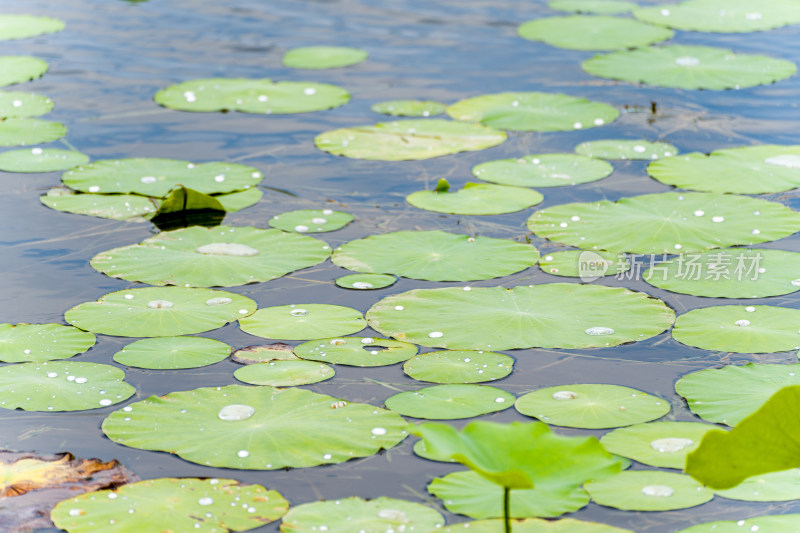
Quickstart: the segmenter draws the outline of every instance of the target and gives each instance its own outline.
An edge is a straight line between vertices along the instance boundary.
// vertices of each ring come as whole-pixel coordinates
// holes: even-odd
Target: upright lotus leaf
[[[506,133],[486,126],[462,123],[439,119],[413,119],[407,120],[351,127],[328,131],[315,137],[315,147],[332,154],[357,159],[388,161],[421,160],[468,151],[475,151],[493,147],[503,143],[507,138]]]
[[[609,105],[563,94],[534,92],[502,93],[485,95],[462,100],[448,107],[447,114],[457,120],[480,123],[500,129],[518,131],[567,131],[598,126],[612,122],[618,118],[620,111]]]
[[[0,92],[0,118],[4,119],[11,118],[23,118],[40,116],[50,111],[53,107],[53,101],[48,97],[32,93],[16,92]]]
[[[737,520],[730,520],[709,522],[696,525],[681,530],[677,533],[740,533],[744,531],[766,531],[778,533],[791,533],[796,529],[796,525],[800,519],[800,514],[785,514],[783,515],[767,515]]]
[[[0,154],[0,170],[7,172],[30,173],[48,172],[68,169],[80,165],[88,163],[89,157],[82,153],[76,151],[51,148],[44,149],[38,147],[31,149],[23,149],[6,151]]]
[[[683,422],[665,421],[640,424],[616,429],[604,435],[600,440],[601,444],[611,453],[633,459],[646,465],[667,468],[683,469],[688,453],[695,450],[706,433],[714,428],[714,425],[691,422]]]
[[[373,273],[388,273],[410,278],[434,281],[464,281],[490,279],[519,272],[535,264],[539,254],[534,246],[503,239],[454,234],[438,231],[401,231],[371,236],[344,244],[335,250],[332,259],[333,264],[355,271]]]
[[[537,347],[560,348],[582,348],[612,346],[653,337],[669,328],[674,319],[674,312],[662,302],[645,294],[621,288],[567,283],[554,283],[534,286],[471,288],[418,289],[387,297],[373,306],[366,315],[371,327],[382,334],[421,345],[453,349],[496,350]]]
[[[548,187],[572,185],[594,181],[605,178],[613,172],[613,168],[609,163],[581,155],[552,153],[546,154],[528,155],[524,157],[491,161],[477,165],[472,170],[474,176],[486,181],[499,184],[526,187]]]
[[[662,183],[684,189],[722,193],[759,194],[785,191],[800,187],[800,145],[763,145],[717,150],[708,155],[696,152],[651,163],[647,169],[649,175]]]
[[[67,134],[67,128],[61,123],[34,118],[10,118],[0,121],[0,146],[20,146],[45,143],[59,139]]]
[[[98,193],[130,193],[159,198],[165,197],[176,187],[181,185],[206,194],[234,192],[255,187],[263,177],[260,171],[252,167],[239,164],[216,162],[197,164],[182,160],[155,158],[132,158],[128,159],[102,160],[66,172],[62,177],[63,183],[73,189],[83,192]]]
[[[295,48],[285,53],[283,57],[283,64],[288,67],[292,68],[307,69],[322,69],[339,68],[354,65],[363,61],[368,57],[365,51],[355,48],[332,46],[309,46],[305,47]]]
[[[527,221],[528,228],[539,237],[585,249],[644,254],[666,254],[692,252],[737,245],[748,245],[776,240],[790,235],[800,230],[800,214],[779,203],[749,197],[708,193],[671,193],[650,194],[623,198],[616,202],[606,201],[563,204],[537,211]]]
[[[393,100],[376,103],[370,107],[372,111],[392,116],[423,117],[438,115],[445,111],[446,105],[439,102],[426,100]]]
[[[512,532],[517,533],[634,533],[630,530],[624,529],[601,523],[583,521],[569,518],[553,521],[544,520],[535,518],[512,521]],[[474,521],[457,523],[438,530],[439,533],[503,533],[504,524],[502,520],[496,519]]]
[[[642,47],[672,38],[673,32],[665,28],[644,23],[628,18],[598,15],[573,15],[569,16],[549,17],[535,19],[522,24],[518,29],[519,36],[528,40],[544,42],[552,46],[575,50],[613,50]]]
[[[514,359],[509,356],[493,352],[481,351],[470,351],[445,350],[424,353],[411,358],[404,364],[403,369],[406,374],[416,380],[439,383],[476,383],[496,380],[508,376],[512,371]]]
[[[736,54],[730,50],[716,47],[674,45],[642,48],[628,51],[619,51],[597,56],[583,62],[582,67],[588,73],[600,77],[673,88],[718,90],[736,89],[768,84],[788,78],[796,73],[797,67],[793,62],[763,55],[747,54]]]
[[[285,212],[274,216],[268,221],[269,225],[274,228],[289,232],[306,233],[313,233],[334,231],[342,228],[354,220],[354,217],[349,213],[327,209],[321,210],[298,210]]]
[[[513,213],[528,208],[541,202],[544,198],[541,194],[533,190],[517,187],[476,183],[466,183],[461,190],[454,192],[418,191],[407,196],[408,203],[415,207],[435,212],[468,215],[487,215]]]
[[[800,23],[800,9],[792,0],[767,0],[754,3],[749,0],[689,0],[676,4],[670,4],[642,7],[634,10],[633,13],[636,18],[643,21],[682,30],[709,32],[734,33],[752,32],[771,29],[787,25]]]
[[[263,192],[255,186],[247,189],[230,193],[213,195],[222,205],[225,211],[230,212],[235,212],[258,203],[263,196]]]
[[[95,344],[95,337],[92,333],[81,331],[74,327],[57,324],[23,324],[14,325],[6,323],[0,323],[0,361],[7,363],[32,362],[40,362],[68,358],[88,350]]]
[[[561,11],[594,14],[604,14],[609,15],[629,12],[638,7],[636,3],[619,0],[551,0],[548,4],[550,8]]]
[[[136,195],[115,194],[111,195],[95,194],[77,194],[73,191],[64,187],[53,187],[44,195],[40,196],[41,203],[50,208],[58,211],[118,220],[133,220],[144,221],[144,217],[152,215],[156,209],[155,205],[151,199]]]
[[[515,399],[514,395],[498,388],[484,385],[466,384],[446,384],[425,387],[416,391],[400,392],[386,399],[385,404],[387,408],[404,416],[426,419],[450,420],[470,418],[511,408]]]
[[[170,86],[157,92],[154,97],[155,102],[165,107],[185,111],[203,112],[232,111],[259,114],[288,114],[312,112],[334,108],[344,105],[350,100],[350,94],[343,88],[325,83],[285,81],[276,83],[268,79],[243,79],[210,78],[188,81]]]
[[[198,530],[212,532],[246,531],[273,522],[285,514],[289,505],[280,493],[257,485],[244,484],[232,479],[160,478],[125,485],[113,491],[101,491],[63,500],[53,510],[51,516],[56,526],[70,533],[90,533],[98,530],[98,525],[103,523],[102,530],[109,533],[125,533],[133,531],[143,533],[188,532]]]
[[[690,508],[704,503],[712,499],[714,495],[712,491],[702,486],[689,476],[670,472],[640,470],[622,472],[610,478],[588,483],[584,486],[594,502],[600,505],[628,511],[661,511]]]
[[[176,287],[152,287],[148,288],[131,289],[109,293],[94,302],[86,302],[73,307],[65,313],[66,321],[82,329],[107,335],[133,337],[156,337],[185,335],[204,332],[221,327],[228,323],[251,314],[256,310],[257,304],[252,299],[230,292],[209,289]]]
[[[101,408],[122,402],[135,392],[135,388],[124,381],[125,375],[123,371],[113,366],[86,362],[46,361],[41,363],[24,363],[0,367],[0,408],[9,409],[20,409],[28,411],[75,411]]]
[[[310,341],[299,345],[294,348],[294,353],[299,357],[307,360],[352,366],[369,367],[391,365],[409,359],[417,353],[417,347],[413,344],[387,339],[368,337],[345,337],[343,338],[330,338]]]
[[[407,423],[397,414],[366,404],[350,403],[328,396],[297,388],[277,389],[267,386],[257,387],[231,385],[170,393],[162,397],[153,396],[112,413],[102,424],[103,431],[113,441],[134,448],[163,451],[176,454],[188,461],[209,466],[240,469],[267,470],[341,463],[356,457],[365,457],[396,445],[407,436]],[[186,435],[196,435],[202,432],[202,439],[187,439]]]
[[[741,366],[727,366],[717,369],[707,369],[691,373],[680,378],[675,385],[676,392],[685,399],[692,412],[709,422],[718,423],[735,426],[758,409],[774,394],[783,387],[800,385],[800,364],[751,364]]]
[[[91,265],[99,271],[113,277],[157,285],[207,286],[232,286],[275,279],[293,271],[312,266],[324,261],[330,254],[329,245],[311,237],[269,229],[246,227],[220,226],[212,228],[194,227],[162,232],[139,243],[103,252],[92,258]]]
[[[153,217],[154,219],[160,216],[166,216],[175,215],[189,211],[213,211],[224,212],[225,210],[220,201],[216,198],[207,194],[179,185],[172,189],[160,204],[156,212]]]
[[[113,356],[114,361],[123,365],[148,369],[176,369],[197,368],[210,365],[226,359],[231,351],[231,347],[225,343],[212,339],[200,337],[157,337],[136,341],[127,345]]]
[[[365,290],[385,288],[394,284],[398,280],[395,276],[383,274],[353,274],[340,277],[335,280],[337,286],[349,289]]]
[[[40,77],[47,71],[49,67],[48,63],[38,58],[29,56],[0,56],[0,87],[29,81]]]
[[[275,387],[282,387],[303,385],[317,383],[332,378],[335,373],[334,369],[327,364],[308,361],[273,361],[247,365],[234,371],[235,378],[243,382],[256,385],[267,385]]]
[[[631,269],[633,264],[627,259],[626,254],[609,252],[599,252],[575,250],[568,250],[548,254],[540,258],[539,266],[545,273],[563,277],[579,277],[583,281],[592,281],[604,276],[619,275]]]
[[[677,148],[670,144],[662,142],[652,142],[640,140],[611,139],[613,140],[600,140],[584,142],[575,147],[575,151],[579,154],[595,158],[617,160],[655,160],[676,155],[678,152]]]
[[[800,499],[800,468],[792,468],[791,469],[749,477],[733,488],[715,491],[718,496],[728,499],[741,501],[764,502],[780,502],[796,500]]]
[[[444,523],[444,519],[440,513],[428,506],[400,499],[382,497],[371,500],[365,500],[355,497],[331,501],[321,501],[295,506],[284,516],[281,526],[281,533],[314,533],[320,531],[332,533],[375,532],[396,531],[422,533],[433,531],[440,531]]]
[[[293,304],[289,305],[269,307],[260,309],[250,316],[243,317],[240,321],[241,330],[259,337],[289,340],[304,340],[324,338],[336,335],[346,335],[358,332],[368,326],[361,312],[349,307],[325,304]]]
[[[65,23],[61,20],[49,17],[28,15],[24,14],[5,14],[0,16],[0,41],[22,39],[44,34],[59,32],[65,27]]]
[[[293,354],[293,346],[283,343],[270,343],[272,344],[250,346],[236,350],[230,357],[234,362],[247,365],[273,361],[296,360],[300,359]]]

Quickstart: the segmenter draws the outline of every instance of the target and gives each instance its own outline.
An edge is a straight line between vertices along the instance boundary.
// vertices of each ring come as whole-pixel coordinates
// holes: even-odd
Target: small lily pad
[[[539,267],[548,274],[565,277],[579,277],[585,281],[592,281],[601,277],[621,274],[631,269],[632,264],[624,254],[598,251],[568,250],[547,254],[539,259]]]
[[[302,69],[326,69],[346,67],[357,64],[367,59],[367,54],[365,51],[355,48],[332,46],[309,46],[305,47],[295,48],[285,53],[283,57],[283,64],[288,67]]]
[[[259,337],[288,340],[302,340],[317,339],[339,335],[346,335],[358,332],[365,328],[367,324],[361,312],[348,307],[324,304],[294,304],[263,308],[240,320],[240,327],[245,332]]]
[[[460,384],[486,382],[500,379],[509,375],[512,371],[514,359],[506,355],[493,352],[461,350],[444,350],[420,354],[408,360],[403,367],[404,372],[414,379],[421,381],[449,384]]]
[[[543,200],[543,196],[535,191],[519,187],[474,183],[466,183],[462,189],[456,192],[420,191],[411,194],[405,198],[412,206],[429,211],[444,213],[468,215],[487,215],[513,213],[530,207],[539,203]]]
[[[372,111],[392,116],[419,117],[425,117],[438,115],[444,112],[446,108],[445,104],[439,102],[426,100],[427,101],[417,100],[393,100],[376,103],[370,107]]]
[[[49,67],[48,63],[38,58],[29,56],[0,56],[0,87],[29,81],[40,77],[47,71]]]
[[[553,0],[548,4],[550,8],[561,11],[570,12],[594,14],[604,14],[609,15],[629,12],[638,7],[636,3],[619,0]]]
[[[3,322],[0,326],[0,361],[8,363],[31,362],[40,362],[68,358],[88,350],[95,344],[95,337],[92,333],[81,331],[74,327],[57,324],[22,324],[14,325]]]
[[[585,487],[594,502],[604,506],[633,511],[662,511],[688,508],[703,504],[713,498],[714,493],[701,485],[689,476],[675,473],[656,471],[626,471],[604,480],[587,483]]]
[[[797,528],[797,523],[800,522],[800,514],[787,514],[783,515],[768,515],[738,520],[731,520],[708,522],[692,526],[676,533],[740,533],[744,531],[763,531],[773,533],[794,533]]]
[[[670,144],[662,142],[654,142],[639,140],[612,139],[583,142],[574,149],[579,154],[596,158],[614,160],[655,160],[673,156],[678,153],[677,148]]]
[[[0,154],[0,170],[7,172],[33,173],[65,170],[80,165],[88,163],[89,157],[82,153],[75,151],[50,148],[33,148],[7,151]]]
[[[311,384],[323,381],[332,378],[335,373],[334,369],[326,364],[309,361],[301,361],[273,361],[262,363],[250,364],[238,369],[234,373],[235,378],[243,382],[256,385],[267,385],[275,387],[284,387]]]
[[[707,32],[738,33],[761,31],[792,24],[800,23],[800,14],[795,3],[790,0],[768,0],[754,4],[751,0],[691,0],[678,3],[643,7],[634,10],[633,14],[637,19],[656,24],[682,30]]]
[[[569,16],[549,17],[535,19],[522,24],[518,29],[519,36],[527,40],[540,41],[556,47],[575,50],[613,50],[642,47],[672,38],[673,32],[665,28],[644,23],[628,18],[599,15],[573,15]]]
[[[136,195],[113,195],[91,194],[79,194],[65,187],[53,187],[44,195],[40,196],[41,203],[54,210],[76,214],[93,216],[118,220],[138,219],[143,220],[147,216],[151,216],[156,210],[154,203],[148,198]]]
[[[796,500],[800,499],[800,469],[793,468],[788,470],[763,474],[748,478],[735,487],[730,489],[715,491],[718,496],[739,501],[764,502],[779,502]]]
[[[610,525],[593,522],[588,522],[569,518],[553,521],[531,518],[511,521],[511,530],[515,533],[634,533],[630,530],[616,527]],[[457,523],[438,530],[439,533],[457,533],[461,532],[478,533],[501,533],[505,532],[503,519],[482,520]]]
[[[229,356],[231,349],[229,345],[213,339],[198,337],[157,337],[136,341],[127,345],[120,351],[113,355],[114,361],[123,365],[148,369],[175,369],[198,368],[213,364],[223,360]]]
[[[510,408],[515,400],[515,396],[499,388],[484,385],[464,384],[432,385],[415,391],[401,392],[386,399],[385,404],[387,408],[402,415],[416,418],[448,420],[469,418]]]
[[[296,346],[294,352],[299,358],[315,361],[353,366],[368,367],[391,365],[409,359],[417,353],[417,347],[412,344],[394,340],[369,337],[337,337],[310,341]]]
[[[66,24],[61,20],[49,17],[23,14],[5,14],[0,16],[0,41],[22,39],[62,31]]]
[[[686,461],[686,455],[698,447],[703,437],[709,430],[714,429],[714,425],[691,422],[666,422],[654,422],[616,429],[604,435],[600,440],[601,444],[611,453],[633,459],[641,463],[651,466],[670,468],[683,469]]]
[[[274,216],[268,221],[269,225],[274,228],[289,232],[306,233],[314,233],[335,231],[342,228],[354,220],[354,218],[351,214],[339,211],[335,211],[328,209],[322,210],[298,210],[285,212]]]
[[[53,107],[53,102],[50,98],[40,95],[32,93],[14,92],[0,92],[0,118],[23,118],[40,116],[50,111]]]
[[[581,155],[552,153],[532,155],[516,158],[491,161],[477,165],[472,169],[473,175],[485,181],[506,185],[525,187],[549,187],[573,185],[602,179],[613,173],[613,168],[609,163]]]
[[[20,146],[45,143],[59,139],[65,136],[67,132],[67,128],[61,123],[34,118],[11,118],[0,121],[0,146]]]
[[[353,274],[340,277],[335,280],[336,285],[345,288],[363,290],[378,289],[388,287],[394,284],[398,280],[395,276],[383,274]]]
[[[238,363],[247,365],[275,361],[298,360],[299,358],[293,354],[293,345],[281,343],[273,343],[271,344],[250,346],[236,350],[231,356],[232,360]]]

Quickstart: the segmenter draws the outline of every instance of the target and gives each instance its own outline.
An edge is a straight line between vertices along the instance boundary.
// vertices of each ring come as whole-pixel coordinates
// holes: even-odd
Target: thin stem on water
[[[511,533],[510,512],[510,487],[504,487],[504,500],[503,505],[504,517],[505,533]]]

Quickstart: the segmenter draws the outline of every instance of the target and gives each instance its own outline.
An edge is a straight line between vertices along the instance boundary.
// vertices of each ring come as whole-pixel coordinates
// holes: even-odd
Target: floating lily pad
[[[213,364],[225,359],[230,355],[231,347],[225,343],[212,339],[200,337],[157,337],[137,341],[127,345],[120,351],[113,355],[114,361],[123,365],[149,369],[176,369],[197,368]]]
[[[248,189],[225,194],[211,195],[219,201],[227,212],[235,212],[258,203],[263,196],[263,192],[254,186]]]
[[[50,360],[65,359],[86,351],[95,344],[95,337],[92,333],[81,331],[74,327],[55,324],[22,324],[14,325],[3,322],[0,326],[0,361],[8,363],[31,362],[41,362]]]
[[[281,343],[273,343],[271,344],[250,346],[237,350],[231,355],[231,359],[238,363],[247,365],[275,361],[298,360],[299,358],[293,354],[293,345]]]
[[[336,285],[345,288],[362,290],[377,289],[388,287],[394,284],[398,279],[392,275],[380,274],[353,274],[340,277],[335,280]]]
[[[405,363],[403,369],[405,373],[414,379],[427,382],[455,384],[476,383],[496,380],[508,376],[512,371],[514,359],[506,355],[493,352],[479,351],[437,351],[420,354],[412,358]]]
[[[143,533],[160,533],[168,531],[245,531],[273,522],[286,513],[289,505],[280,493],[255,484],[249,485],[231,479],[161,478],[124,485],[113,491],[100,491],[64,500],[57,505],[51,516],[56,526],[71,533],[96,531],[99,524],[103,524],[102,530],[109,533],[122,533],[132,531]]]
[[[567,131],[598,126],[612,122],[619,116],[619,111],[612,106],[562,94],[534,92],[502,93],[485,95],[462,100],[446,108],[448,115],[455,119],[470,122],[477,122],[500,129],[518,131]]]
[[[527,220],[528,228],[539,237],[585,249],[651,254],[692,252],[738,245],[748,245],[776,240],[790,235],[800,230],[800,214],[779,203],[749,197],[708,193],[659,193],[623,198],[616,202],[606,201],[563,204],[537,211]]]
[[[579,154],[596,158],[614,160],[653,160],[673,156],[678,153],[677,148],[670,144],[662,142],[652,142],[641,140],[633,140],[614,139],[610,140],[600,140],[581,143],[574,150]]]
[[[343,212],[325,209],[323,210],[299,210],[286,212],[273,216],[268,222],[270,226],[287,232],[308,233],[328,232],[337,230],[342,228],[355,219],[351,214]]]
[[[411,194],[405,198],[412,206],[422,209],[435,212],[468,215],[486,215],[511,213],[526,209],[541,202],[544,196],[535,191],[519,187],[474,183],[466,183],[462,189],[456,192],[420,191]]]
[[[792,62],[763,55],[735,54],[730,50],[716,47],[671,45],[673,46],[650,47],[595,56],[582,64],[583,69],[590,74],[601,77],[660,86],[688,89],[708,89],[713,90],[736,89],[772,83],[792,76],[796,71],[796,65]]]
[[[53,101],[49,98],[38,94],[18,92],[0,92],[0,118],[23,118],[40,116],[50,111],[53,107]]]
[[[410,417],[428,419],[464,419],[504,410],[512,406],[515,399],[514,395],[498,388],[484,385],[462,384],[432,385],[415,391],[400,392],[386,399],[385,404],[388,409]]]
[[[642,511],[663,511],[688,508],[703,504],[713,498],[714,493],[701,485],[689,476],[667,472],[666,471],[626,471],[604,480],[587,483],[585,487],[594,502],[604,506],[623,510]]]
[[[606,434],[599,440],[609,452],[636,460],[641,463],[651,466],[670,468],[683,469],[686,461],[686,455],[697,448],[703,437],[709,430],[714,429],[714,425],[689,422],[677,422],[667,421],[641,424],[620,428]]]
[[[91,259],[91,265],[99,271],[113,277],[157,285],[203,286],[232,286],[278,278],[290,272],[315,265],[325,260],[330,254],[329,247],[323,242],[313,238],[277,230],[248,227],[219,226],[212,228],[193,226],[188,228],[162,232],[139,243],[102,252]]]
[[[542,270],[549,274],[565,277],[578,277],[589,282],[604,276],[619,275],[631,269],[631,263],[624,254],[608,252],[599,252],[574,250],[549,253],[539,259],[539,265]]]
[[[572,15],[570,16],[548,17],[535,19],[522,24],[518,29],[519,36],[528,40],[544,42],[552,46],[575,50],[615,50],[629,48],[638,48],[673,38],[673,32],[665,28],[644,23],[628,18],[598,15]]]
[[[107,294],[96,301],[79,304],[65,313],[66,321],[82,329],[112,336],[141,337],[155,337],[184,335],[204,332],[221,327],[227,323],[253,313],[258,305],[252,299],[230,292],[209,289],[174,287],[153,287],[118,291]]]
[[[236,370],[233,375],[238,380],[247,383],[257,385],[267,385],[277,387],[284,387],[311,384],[323,381],[332,378],[335,373],[334,369],[326,364],[309,361],[271,361],[266,363],[251,364]]]
[[[623,529],[608,525],[594,522],[589,522],[567,518],[555,521],[550,521],[530,518],[528,519],[511,521],[511,530],[515,533],[632,533],[631,530]],[[464,522],[451,525],[438,530],[439,533],[456,533],[460,532],[479,533],[504,533],[504,521],[500,519],[489,519],[476,521]]]
[[[368,337],[349,337],[341,338],[337,337],[310,341],[296,346],[294,352],[299,358],[315,361],[353,366],[368,367],[391,365],[409,359],[417,353],[417,347],[413,344],[387,339]]]
[[[346,335],[358,332],[365,328],[367,324],[361,312],[348,307],[324,304],[294,304],[263,308],[240,320],[240,326],[243,331],[259,337],[289,340],[300,340],[317,339],[339,335]]]
[[[677,533],[740,533],[744,531],[760,531],[779,533],[795,533],[797,524],[800,519],[800,514],[786,514],[784,515],[769,515],[737,520],[732,520],[709,522],[693,526],[681,530]]]
[[[59,32],[65,27],[65,23],[61,20],[49,17],[28,15],[24,14],[5,14],[0,16],[0,41],[22,39],[44,34]]]
[[[418,289],[387,297],[376,304],[366,313],[371,327],[385,335],[422,345],[453,349],[492,350],[538,347],[581,348],[611,346],[652,337],[662,332],[672,324],[675,314],[664,303],[645,294],[621,288],[565,283],[553,283],[534,286],[471,288]]]
[[[526,394],[518,399],[515,405],[518,411],[525,415],[537,418],[551,425],[590,429],[621,427],[645,422],[659,418],[670,412],[670,405],[668,401],[635,389],[615,385],[597,384],[573,384],[543,388]]]
[[[417,100],[392,100],[377,103],[371,106],[372,111],[392,116],[423,117],[438,115],[444,112],[446,108],[445,104],[439,102],[426,100],[427,101]]]
[[[204,465],[240,469],[267,470],[341,463],[353,458],[369,456],[397,444],[407,436],[407,422],[397,414],[366,404],[344,402],[336,398],[297,388],[277,389],[268,386],[256,387],[231,385],[175,392],[159,397],[153,396],[112,413],[102,424],[103,431],[111,440],[130,447],[174,453],[188,461]],[[187,434],[196,434],[201,429],[203,439],[186,439]]]
[[[120,220],[128,220],[152,215],[156,209],[154,203],[148,198],[136,195],[77,194],[72,190],[62,187],[55,187],[49,190],[47,194],[40,196],[41,203],[54,210],[71,213]]]
[[[33,148],[7,151],[0,154],[0,170],[8,172],[34,173],[64,170],[80,165],[88,163],[89,157],[82,153],[75,151],[50,148]]]
[[[313,533],[321,531],[332,533],[374,532],[395,531],[426,533],[439,530],[444,524],[444,518],[434,509],[425,505],[404,500],[382,497],[371,500],[365,500],[355,497],[331,501],[321,501],[295,506],[284,517],[281,526],[282,533]]]
[[[800,23],[800,11],[792,0],[768,0],[755,4],[749,0],[690,0],[675,4],[650,6],[638,8],[633,11],[634,16],[640,20],[681,30],[729,33],[739,33],[759,31]]]
[[[328,131],[315,137],[315,144],[319,149],[332,154],[358,159],[389,161],[414,160],[426,159],[468,151],[483,150],[503,143],[507,137],[505,133],[485,126],[436,119],[408,120],[351,127]]]
[[[331,46],[310,46],[306,47],[295,48],[285,53],[283,57],[283,64],[288,67],[292,68],[307,69],[324,69],[339,68],[357,64],[367,59],[367,54],[365,51],[355,48]]]
[[[48,63],[38,58],[29,56],[0,56],[0,87],[29,81],[40,77],[47,71],[49,67]]]
[[[639,6],[635,3],[618,0],[553,0],[548,4],[550,8],[561,11],[594,14],[619,14],[629,12]]]
[[[725,498],[742,501],[763,502],[774,502],[800,500],[800,469],[793,468],[787,470],[759,475],[748,478],[734,488],[715,491],[717,495]]]
[[[373,273],[388,273],[410,278],[434,281],[463,281],[489,279],[519,272],[533,265],[539,257],[539,252],[533,246],[508,240],[454,234],[438,231],[402,231],[372,236],[344,244],[335,250],[332,259],[334,264],[355,271]]]
[[[581,155],[552,153],[548,154],[529,155],[524,157],[491,161],[476,166],[472,169],[473,175],[483,180],[499,184],[525,187],[548,187],[574,185],[599,180],[608,176],[613,172],[613,168],[609,163]]]
[[[22,409],[28,411],[75,411],[101,408],[122,402],[135,393],[135,388],[124,381],[125,375],[123,371],[113,366],[95,363],[63,361],[47,361],[39,363],[24,363],[0,367],[0,408],[11,409]]]
[[[20,146],[44,143],[56,140],[66,135],[67,129],[63,124],[56,122],[33,118],[11,118],[0,121],[0,146]]]

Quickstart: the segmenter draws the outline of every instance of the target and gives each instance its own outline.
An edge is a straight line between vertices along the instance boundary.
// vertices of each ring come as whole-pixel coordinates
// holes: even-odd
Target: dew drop
[[[759,20],[763,18],[762,14],[758,12],[753,12],[751,13],[747,13],[744,17],[748,20]]]
[[[650,444],[653,449],[661,453],[672,453],[681,451],[695,443],[691,439],[683,438],[663,438],[661,439],[653,440]]]
[[[743,320],[738,320],[734,322],[735,325],[741,327],[745,327],[750,325],[752,323],[748,320],[747,320],[741,319]]]
[[[202,506],[208,506],[213,504],[214,500],[210,497],[203,497],[198,500],[198,504]]]
[[[250,418],[255,413],[255,409],[251,406],[242,404],[232,404],[222,407],[218,413],[218,418],[227,421],[241,421]]]
[[[16,107],[21,107],[23,104],[24,103],[20,100],[14,100],[12,103],[13,106]]]
[[[324,215],[329,216],[334,214],[334,211],[329,209],[326,209],[322,211],[323,216]]]
[[[108,406],[112,404],[113,403],[112,400],[108,399],[103,399],[99,401],[99,404],[102,406]]]
[[[316,89],[312,88],[305,88],[303,92],[304,92],[305,95],[313,95],[317,93]]]
[[[352,287],[358,289],[370,289],[374,288],[373,284],[372,284],[368,282],[359,281],[357,282],[352,283]]]
[[[100,187],[98,186],[91,186],[88,188],[88,192],[93,193],[99,192],[100,191]]]
[[[27,355],[31,354],[31,350],[29,349],[24,349],[23,352],[26,356]]]
[[[434,332],[430,332],[428,335],[429,338],[439,338],[443,337],[443,332],[437,331],[432,331]]]
[[[582,129],[583,126],[582,123],[578,122],[576,122],[573,124],[573,128],[576,129]]]
[[[87,382],[87,378],[83,377],[77,377],[79,378],[75,378],[74,381],[75,383],[82,384]]]
[[[69,511],[69,515],[73,517],[76,517],[81,515],[82,513],[83,515],[83,511],[79,509],[72,509]]]
[[[790,155],[781,155],[770,157],[765,159],[765,163],[773,165],[780,166],[792,169],[796,168],[800,168],[800,156],[796,155]]]
[[[675,59],[675,63],[680,66],[695,66],[700,64],[700,60],[697,58],[689,56],[683,56]]]
[[[756,235],[760,234],[760,230],[756,229],[755,229],[750,232],[754,235]]]
[[[745,306],[745,311],[748,312],[755,312],[756,310],[756,308],[752,306],[747,306],[746,308]]]
[[[674,491],[671,487],[664,485],[649,485],[642,488],[641,491],[644,494],[648,496],[659,497],[668,497],[673,495]]]
[[[223,174],[221,174],[214,177],[214,181],[220,183],[225,181],[225,175]]]
[[[312,218],[311,221],[313,224],[320,225],[326,224],[328,222],[327,219],[319,217],[315,218]]]
[[[324,454],[323,457],[324,460],[328,460],[332,459],[332,455],[330,454]]]
[[[305,309],[299,308],[295,308],[297,309],[292,309],[289,314],[296,317],[307,316],[309,312]]]
[[[572,391],[562,390],[564,391],[558,391],[553,393],[552,398],[555,400],[570,400],[578,398],[579,394]]]
[[[394,307],[395,310],[400,311],[404,310],[404,306],[400,305],[398,305]]]
[[[195,102],[196,100],[196,95],[191,91],[187,91],[185,92],[184,93],[184,98],[185,98],[187,102]]]
[[[573,221],[580,221],[580,217],[578,216],[572,216],[571,219]]]
[[[148,302],[147,307],[153,309],[163,309],[172,308],[174,304],[170,301],[164,300],[155,300]]]
[[[234,301],[230,298],[226,297],[215,297],[205,301],[206,305],[212,306],[217,305],[224,305],[232,303]]]
[[[34,155],[41,155],[43,152],[42,148],[36,147],[31,150],[31,153]]]
[[[246,450],[241,450],[237,452],[237,456],[241,458],[245,458],[249,456],[249,452]]]
[[[505,403],[506,399],[502,397],[497,397],[495,400],[496,403]]]
[[[298,225],[294,227],[294,230],[298,232],[307,232],[309,231],[309,227],[305,225]]]
[[[47,377],[52,378],[54,378],[58,376],[58,373],[54,372],[49,372],[47,375]]]
[[[607,327],[598,326],[596,327],[592,327],[585,329],[585,333],[589,335],[600,336],[607,335],[611,335],[615,333],[614,329]]]
[[[235,243],[212,243],[200,246],[194,252],[205,255],[224,256],[241,257],[254,256],[260,254],[259,250],[246,245]]]
[[[594,124],[597,126],[599,126],[605,124],[605,123],[604,119],[600,118],[598,118],[594,120]]]
[[[380,427],[376,427],[371,430],[372,435],[378,436],[385,435],[388,431],[384,428]]]
[[[705,214],[704,211],[700,210],[698,210],[694,212],[694,215],[699,217],[704,215]]]
[[[720,216],[715,216],[713,217],[712,218],[712,222],[719,223],[724,221],[724,217]]]
[[[140,177],[140,182],[145,184],[149,184],[157,182],[157,178],[152,176],[146,176],[141,178]]]
[[[639,153],[643,153],[646,151],[646,147],[642,145],[636,145],[633,147],[633,151]]]
[[[127,294],[123,296],[125,297],[124,298],[128,300],[134,299],[134,295],[132,294]]]

